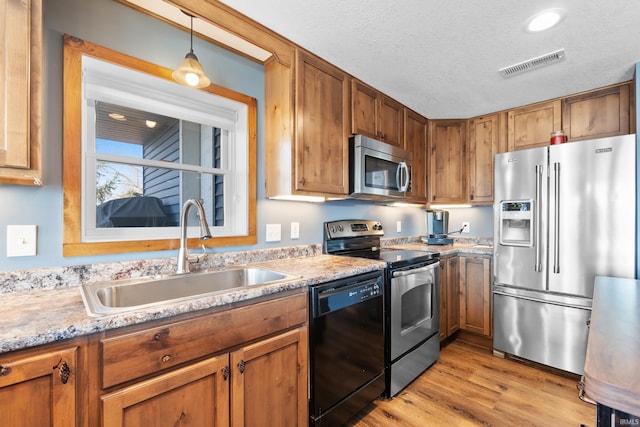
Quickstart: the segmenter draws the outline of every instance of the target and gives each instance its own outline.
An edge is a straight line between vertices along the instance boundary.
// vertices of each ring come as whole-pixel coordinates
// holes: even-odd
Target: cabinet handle
[[[225,381],[229,379],[230,374],[230,370],[229,366],[224,366],[221,371],[223,378]]]
[[[240,360],[240,361],[237,365],[241,374],[243,374],[245,370],[245,362],[244,360]]]
[[[301,185],[304,185],[305,183],[305,178],[303,177],[301,177],[300,182]]]
[[[161,362],[166,363],[172,360],[173,356],[171,354],[167,354],[163,356],[162,355]]]
[[[10,374],[12,370],[13,369],[9,366],[0,365],[0,376],[6,376]]]
[[[66,384],[68,382],[71,372],[71,371],[67,363],[61,359],[60,360],[54,367],[53,365],[53,369],[58,369],[58,373],[62,384]]]

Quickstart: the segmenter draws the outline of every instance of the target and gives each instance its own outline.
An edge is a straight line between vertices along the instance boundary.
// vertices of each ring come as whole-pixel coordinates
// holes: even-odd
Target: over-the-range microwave
[[[349,138],[350,198],[380,201],[391,201],[405,198],[406,192],[410,190],[411,180],[412,153],[398,147],[361,135],[356,135]]]

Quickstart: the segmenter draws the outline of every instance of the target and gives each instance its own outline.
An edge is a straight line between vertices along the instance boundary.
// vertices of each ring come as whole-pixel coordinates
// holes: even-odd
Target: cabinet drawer
[[[301,324],[307,322],[307,293],[269,301],[186,320],[107,338],[101,339],[102,379],[102,388],[107,388],[187,362]]]

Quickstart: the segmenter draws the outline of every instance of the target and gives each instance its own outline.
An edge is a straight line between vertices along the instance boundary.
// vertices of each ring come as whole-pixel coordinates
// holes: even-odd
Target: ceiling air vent
[[[565,58],[565,49],[561,49],[535,58],[533,58],[498,70],[504,78],[517,74],[560,61]]]

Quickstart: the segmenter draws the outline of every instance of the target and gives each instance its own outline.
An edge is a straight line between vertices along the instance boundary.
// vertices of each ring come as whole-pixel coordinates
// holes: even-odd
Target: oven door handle
[[[393,272],[391,277],[398,277],[412,275],[433,270],[439,267],[439,261],[435,262],[422,267],[411,269],[407,269]]]

